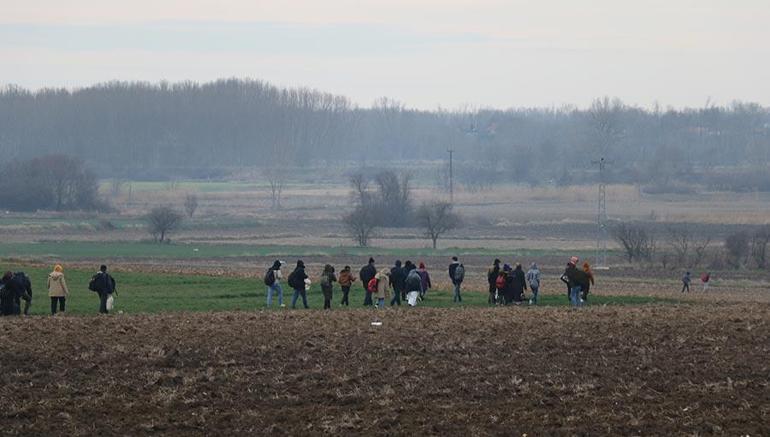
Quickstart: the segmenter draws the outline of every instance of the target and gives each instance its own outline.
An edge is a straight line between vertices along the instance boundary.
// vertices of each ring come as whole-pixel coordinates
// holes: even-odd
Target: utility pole
[[[453,198],[453,156],[454,150],[450,148],[449,150],[448,148],[449,158],[449,182],[450,200],[450,204],[454,205]]]
[[[605,170],[607,162],[603,156],[599,161],[593,161],[592,164],[598,164],[599,168],[598,203],[597,204],[597,240],[595,264],[598,267],[606,267],[606,263],[607,241],[608,237],[607,224],[606,197],[606,187]]]

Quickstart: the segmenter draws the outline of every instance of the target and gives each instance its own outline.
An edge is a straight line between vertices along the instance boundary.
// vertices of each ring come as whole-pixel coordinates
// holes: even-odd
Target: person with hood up
[[[567,280],[570,291],[570,302],[573,307],[578,307],[582,305],[581,293],[586,281],[586,273],[576,267],[579,258],[572,256],[563,275]]]
[[[407,272],[405,268],[403,268],[400,260],[396,260],[393,268],[391,268],[389,278],[393,293],[393,297],[390,302],[391,307],[395,304],[401,306],[401,299],[404,292],[405,281]]]
[[[273,264],[266,273],[264,282],[267,287],[267,296],[266,301],[267,307],[271,307],[273,295],[277,293],[278,299],[278,303],[280,307],[285,307],[283,300],[283,291],[280,282],[282,275],[281,268],[282,264],[280,260],[275,260]]]
[[[430,276],[426,269],[425,263],[420,262],[418,270],[421,279],[421,283],[422,295],[420,296],[423,300],[426,298],[427,292],[432,286]]]
[[[61,313],[65,312],[65,305],[66,299],[69,295],[69,291],[63,273],[63,267],[57,264],[49,275],[47,281],[48,294],[51,300],[51,315],[55,315],[57,311],[57,305]]]
[[[288,276],[288,284],[294,291],[291,305],[292,309],[296,308],[296,302],[299,297],[302,296],[303,305],[305,309],[309,308],[307,302],[306,280],[309,278],[305,272],[305,266],[303,260],[298,260],[294,271]]]
[[[513,277],[513,300],[515,304],[521,304],[523,300],[524,293],[527,289],[525,274],[520,263],[517,263],[512,275]]]
[[[346,265],[340,273],[338,279],[343,295],[341,305],[349,306],[349,294],[352,284],[356,279],[352,274],[351,267]]]
[[[324,298],[324,309],[331,310],[331,303],[333,292],[333,283],[337,281],[336,276],[334,272],[334,267],[329,264],[326,264],[323,271],[320,283],[322,291]]]
[[[710,277],[710,272],[706,272],[701,275],[701,281],[703,285],[703,292],[707,292],[709,287]]]
[[[422,279],[416,266],[411,261],[407,261],[405,268],[408,272],[405,283],[405,288],[407,295],[407,301],[410,306],[416,306],[418,300],[423,293],[422,283]]]
[[[503,266],[502,270],[499,275],[500,280],[496,280],[496,287],[502,304],[507,305],[511,304],[513,302],[514,298],[513,271],[510,265],[506,263]],[[503,286],[498,286],[501,282]]]
[[[540,283],[540,277],[541,273],[536,263],[532,263],[530,268],[526,274],[526,278],[530,288],[532,292],[532,299],[530,299],[530,304],[538,304],[539,291]]]
[[[448,273],[454,288],[453,302],[462,302],[461,291],[461,285],[464,279],[465,269],[456,256],[453,256],[450,264],[448,268]]]
[[[367,265],[362,268],[359,273],[359,277],[361,280],[364,287],[365,295],[364,306],[373,306],[372,295],[367,289],[367,284],[375,277],[377,272],[375,265],[375,260],[370,257]]]
[[[389,297],[390,293],[389,278],[390,273],[387,268],[383,268],[380,272],[376,273],[374,278],[377,283],[376,294],[377,304],[377,308],[382,309],[385,307],[385,300]]]
[[[496,297],[498,293],[496,283],[501,271],[500,266],[501,261],[499,259],[495,259],[492,266],[488,270],[487,275],[487,279],[489,287],[488,291],[489,291],[488,303],[492,305],[496,304]]]
[[[682,293],[690,291],[691,275],[692,274],[688,271],[687,271],[682,278],[682,283],[683,285],[681,291]]]
[[[585,274],[585,280],[583,286],[581,298],[584,302],[587,302],[590,289],[590,287],[594,285],[594,276],[590,265],[586,260],[583,264],[583,271]]]
[[[27,275],[23,272],[18,272],[14,273],[9,271],[5,273],[0,281],[0,315],[19,315],[22,313],[27,316],[31,305],[32,293],[31,281]],[[25,302],[23,312],[21,309],[21,300]]]

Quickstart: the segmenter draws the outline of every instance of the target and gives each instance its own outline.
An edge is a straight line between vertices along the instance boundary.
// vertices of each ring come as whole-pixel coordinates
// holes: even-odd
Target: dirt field
[[[319,434],[476,435],[687,434],[767,435],[770,431],[770,304],[714,304],[700,303],[684,305],[629,308],[594,307],[575,311],[560,308],[420,309],[405,311],[207,313],[149,316],[0,318],[0,412],[0,433],[14,435],[134,435],[159,433],[169,435]],[[370,325],[378,316],[383,326]]]

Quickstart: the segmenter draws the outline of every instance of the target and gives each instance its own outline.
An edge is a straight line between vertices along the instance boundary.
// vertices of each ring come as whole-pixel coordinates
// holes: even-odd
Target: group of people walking
[[[32,301],[32,286],[30,278],[23,272],[13,272],[7,271],[0,281],[0,315],[7,316],[24,314],[28,316]],[[47,287],[50,300],[50,311],[52,316],[59,312],[65,312],[67,299],[70,295],[70,291],[64,276],[63,266],[56,264],[47,278]],[[107,271],[107,265],[101,265],[99,270],[89,281],[88,288],[99,295],[99,312],[107,315],[112,306],[113,294],[117,294],[115,280]]]

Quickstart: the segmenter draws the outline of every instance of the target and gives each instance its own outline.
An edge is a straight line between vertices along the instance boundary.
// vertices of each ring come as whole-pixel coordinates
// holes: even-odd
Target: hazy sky
[[[737,99],[770,106],[770,0],[369,0],[301,0],[293,1],[227,0],[0,0],[0,84],[11,83],[33,88],[48,86],[81,86],[108,80],[178,81],[187,80],[205,81],[225,77],[264,79],[278,85],[305,86],[345,95],[364,107],[380,96],[393,97],[411,107],[425,108],[555,106],[566,104],[585,106],[595,97],[609,95],[640,105],[702,106],[708,100],[723,105]]]

